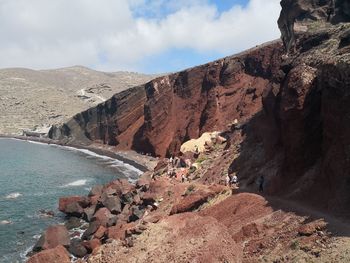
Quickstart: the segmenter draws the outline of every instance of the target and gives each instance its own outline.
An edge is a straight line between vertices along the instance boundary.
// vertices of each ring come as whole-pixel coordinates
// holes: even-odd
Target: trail
[[[339,236],[350,237],[350,220],[333,215],[328,212],[320,210],[308,205],[304,204],[300,202],[290,200],[275,196],[265,195],[261,195],[261,196],[265,198],[273,209],[277,210],[279,209],[286,212],[293,212],[297,214],[302,216],[306,216],[310,217],[314,219],[324,219],[328,224],[328,228],[332,233],[334,235]],[[239,189],[238,193],[252,193],[260,195],[260,193],[246,189]]]

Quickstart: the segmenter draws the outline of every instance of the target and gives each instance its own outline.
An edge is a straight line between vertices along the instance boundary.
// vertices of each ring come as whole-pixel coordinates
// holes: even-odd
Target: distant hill
[[[51,70],[35,70],[20,68],[0,69],[0,134],[19,134],[24,129],[40,128],[46,126],[63,122],[77,113],[89,108],[109,98],[114,94],[121,91],[134,86],[145,83],[156,76],[142,74],[131,72],[119,72],[109,73],[96,71],[85,67],[77,66]]]

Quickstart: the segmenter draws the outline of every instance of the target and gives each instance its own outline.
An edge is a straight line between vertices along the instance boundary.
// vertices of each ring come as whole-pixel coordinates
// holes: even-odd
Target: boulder
[[[83,239],[85,240],[90,239],[91,236],[97,231],[101,224],[97,221],[94,221],[90,223],[88,228],[85,231],[82,236],[82,240]]]
[[[98,239],[94,239],[87,241],[83,241],[83,243],[82,243],[85,247],[87,249],[88,253],[90,253],[95,249],[101,246],[101,241]]]
[[[98,239],[102,239],[104,236],[107,230],[104,226],[100,226],[94,234],[94,236],[93,234],[94,238]]]
[[[67,228],[63,225],[52,225],[54,226],[49,226],[45,232],[42,235],[38,241],[35,245],[33,249],[33,251],[40,251],[42,250],[54,248],[60,245],[68,247],[70,243],[69,233],[68,232]]]
[[[100,195],[95,195],[97,196],[92,196],[90,197],[90,201],[91,205],[97,205],[100,198]]]
[[[93,219],[92,218],[96,211],[96,205],[92,205],[92,206],[85,208],[83,212],[83,219],[87,221],[88,222],[89,222]]]
[[[75,217],[70,217],[65,223],[66,228],[69,230],[80,227],[81,226],[81,222],[79,218]]]
[[[69,248],[69,252],[75,256],[81,258],[85,256],[88,252],[87,250],[80,239],[76,238],[74,239],[72,239]]]
[[[141,219],[145,212],[145,208],[141,206],[134,206],[132,207],[131,208],[131,213],[128,219],[128,222],[133,222],[138,220]]]
[[[105,194],[103,194],[103,196],[101,198],[101,202],[110,212],[114,214],[118,214],[121,213],[122,210],[120,198],[117,196],[109,196]]]
[[[103,190],[103,186],[101,185],[97,185],[93,187],[89,193],[88,197],[89,196],[90,197],[95,196],[99,196],[101,195]]]
[[[105,207],[101,208],[93,215],[92,221],[100,222],[98,223],[101,225],[107,227],[114,225],[116,222],[116,215],[114,215]]]
[[[84,209],[80,206],[78,202],[75,202],[68,204],[65,209],[64,213],[66,213],[68,215],[77,217],[81,217],[84,211]]]
[[[54,248],[45,250],[38,253],[32,256],[28,259],[27,263],[70,263],[71,261],[68,253],[66,249],[61,245],[58,246]]]
[[[64,213],[69,214],[67,215],[81,216],[83,212],[83,208],[86,208],[90,203],[90,202],[89,198],[80,196],[71,196],[69,197],[63,197],[59,199],[59,210]]]

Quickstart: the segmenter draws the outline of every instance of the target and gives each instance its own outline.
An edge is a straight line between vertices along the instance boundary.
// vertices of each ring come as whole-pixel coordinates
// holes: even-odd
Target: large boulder
[[[90,222],[92,220],[94,213],[95,215],[96,209],[96,205],[92,205],[92,206],[85,208],[83,212],[83,219],[87,221],[88,222]]]
[[[64,213],[70,215],[80,217],[84,211],[83,209],[89,206],[90,202],[89,198],[80,196],[71,196],[69,197],[63,197],[59,199],[59,210]]]
[[[70,242],[69,233],[67,229],[64,225],[52,225],[54,226],[49,226],[45,232],[42,235],[38,241],[35,245],[33,249],[33,251],[40,251],[42,250],[54,248],[60,245],[67,247],[69,246]]]
[[[71,261],[68,253],[66,249],[61,245],[58,246],[54,248],[45,250],[38,253],[32,256],[28,259],[27,263],[70,263]]]
[[[81,258],[85,256],[88,252],[88,251],[84,245],[83,244],[81,240],[77,238],[76,238],[72,240],[71,241],[69,248],[69,252],[75,256],[79,258]]]
[[[101,246],[101,241],[98,239],[94,239],[86,241],[85,242],[84,240],[82,244],[84,245],[88,252],[89,253],[90,253],[95,249]]]
[[[101,185],[97,185],[93,187],[89,193],[88,197],[89,196],[90,197],[95,196],[99,196],[101,195],[103,190],[103,186]]]
[[[107,227],[114,225],[115,225],[117,217],[113,214],[105,207],[101,208],[93,215],[92,221],[96,221],[97,222],[101,225]]]
[[[121,213],[122,209],[121,202],[120,198],[117,196],[110,196],[104,193],[101,198],[101,202],[110,212],[114,214],[118,214]]]
[[[90,239],[92,235],[96,232],[101,225],[100,222],[96,221],[94,221],[90,223],[89,226],[85,231],[82,236],[82,239],[86,240]]]
[[[66,228],[69,230],[80,227],[82,223],[81,222],[79,218],[75,217],[70,217],[65,223]]]

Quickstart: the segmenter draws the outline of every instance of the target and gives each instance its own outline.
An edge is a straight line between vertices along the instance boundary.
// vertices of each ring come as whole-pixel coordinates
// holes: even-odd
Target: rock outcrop
[[[229,57],[204,65],[166,76],[158,78],[142,86],[136,87],[115,95],[108,101],[75,116],[68,122],[62,126],[53,128],[50,132],[50,137],[54,139],[64,139],[72,143],[87,143],[98,142],[115,146],[119,149],[130,149],[158,156],[165,156],[171,153],[178,153],[182,143],[192,138],[198,138],[203,132],[226,129],[227,125],[236,119],[243,124],[262,109],[261,99],[263,92],[269,87],[278,86],[280,81],[280,65],[283,48],[280,41],[275,41],[234,56]]]
[[[350,22],[350,6],[349,1],[345,0],[281,0],[281,6],[282,8],[278,23],[281,33],[281,38],[288,53],[294,44],[295,44],[296,38],[295,34],[312,30],[316,30],[325,26],[326,23],[331,23],[335,24],[341,22]]]

